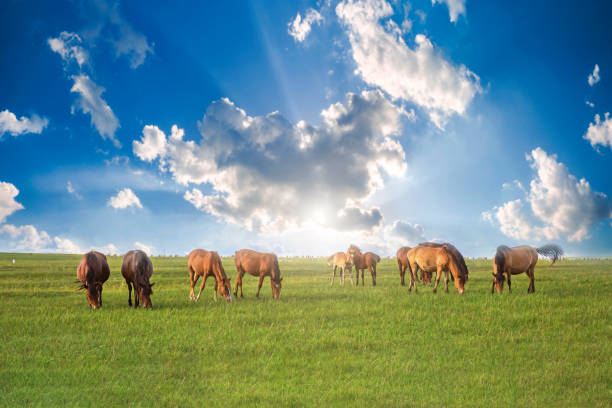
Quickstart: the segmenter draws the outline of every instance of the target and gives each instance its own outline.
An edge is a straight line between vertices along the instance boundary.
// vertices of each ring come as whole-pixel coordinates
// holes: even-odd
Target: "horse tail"
[[[501,245],[497,247],[496,253],[494,258],[494,262],[497,266],[498,273],[503,273],[505,265],[506,259],[505,253],[511,249],[507,246],[505,245]]]
[[[380,261],[380,257],[376,254],[372,254],[372,258],[377,262],[375,263],[379,263]]]
[[[559,245],[553,244],[548,244],[543,246],[536,249],[537,253],[543,256],[551,259],[551,266],[562,256],[564,255],[564,251]]]

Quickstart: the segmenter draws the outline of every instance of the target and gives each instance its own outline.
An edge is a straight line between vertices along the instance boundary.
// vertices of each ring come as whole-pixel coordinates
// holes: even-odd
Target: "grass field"
[[[612,261],[561,261],[550,270],[543,261],[536,268],[536,294],[527,295],[528,279],[524,274],[513,278],[513,294],[490,295],[491,261],[467,261],[471,276],[462,297],[454,290],[433,295],[430,287],[421,287],[417,295],[400,286],[395,259],[384,259],[378,270],[378,286],[352,287],[329,286],[330,269],[323,260],[281,259],[280,266],[284,279],[280,300],[272,301],[269,281],[265,280],[261,299],[255,299],[257,278],[245,276],[244,297],[230,304],[212,301],[212,279],[198,303],[190,302],[186,258],[153,258],[154,279],[153,310],[130,310],[127,305],[127,289],[120,273],[121,258],[110,257],[111,276],[104,288],[103,309],[91,311],[83,293],[76,290],[75,277],[80,256],[56,255],[0,254],[0,405],[5,406],[41,405],[98,406],[393,406],[612,406]],[[225,258],[224,266],[231,279],[236,276],[232,258]]]

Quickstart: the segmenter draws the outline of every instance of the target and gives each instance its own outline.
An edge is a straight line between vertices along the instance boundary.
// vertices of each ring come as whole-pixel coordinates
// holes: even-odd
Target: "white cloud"
[[[251,117],[227,99],[222,99],[211,104],[199,124],[202,140],[198,142],[183,140],[184,132],[175,125],[169,138],[156,126],[145,126],[141,140],[133,143],[134,154],[145,161],[158,160],[160,170],[170,173],[179,184],[205,184],[210,191],[205,193],[201,189],[193,188],[185,193],[184,198],[196,207],[221,219],[255,231],[279,231],[308,224],[313,220],[312,214],[324,214],[315,218],[330,227],[342,229],[373,228],[381,222],[382,214],[376,208],[362,209],[362,201],[378,189],[383,188],[385,176],[402,176],[406,169],[404,149],[396,139],[401,129],[401,118],[409,114],[391,103],[379,91],[368,91],[360,94],[347,94],[346,102],[333,104],[321,112],[322,120],[320,126],[313,126],[303,121],[293,125],[277,112],[263,116]]]
[[[388,233],[402,240],[403,245],[409,245],[413,246],[425,240],[424,228],[420,224],[415,224],[405,221],[400,220],[396,220],[389,228]]]
[[[110,243],[106,245],[101,247],[94,247],[91,249],[108,255],[115,255],[119,253],[118,249],[114,244]]]
[[[599,64],[595,64],[593,72],[588,76],[588,83],[591,87],[593,86],[600,81],[600,77],[599,73],[600,69],[598,65]]]
[[[70,194],[75,196],[78,200],[82,200],[83,197],[79,194],[73,186],[71,182],[72,181],[68,181],[66,185],[66,191]]]
[[[146,245],[137,241],[135,243],[134,241],[134,246],[138,249],[144,251],[147,255],[151,256],[152,254],[153,247]]]
[[[299,42],[303,42],[306,38],[310,32],[313,24],[320,24],[323,20],[322,15],[317,11],[311,8],[306,11],[304,18],[302,18],[299,12],[297,14],[294,20],[288,24],[288,33],[293,37],[295,41]]]
[[[571,174],[565,165],[557,161],[556,155],[548,155],[545,151],[538,147],[531,152],[527,159],[536,173],[530,184],[530,189],[526,196],[526,200],[530,206],[531,212],[527,212],[521,199],[513,200],[482,214],[483,218],[499,225],[501,231],[506,235],[516,239],[555,239],[562,238],[571,242],[576,241],[581,241],[589,237],[588,233],[591,226],[601,221],[612,217],[612,205],[606,195],[592,190],[588,181],[583,178],[579,180]]]
[[[455,114],[462,115],[473,98],[482,91],[478,76],[464,66],[455,66],[441,55],[428,38],[422,34],[416,35],[414,39],[415,47],[411,48],[395,30],[388,31],[378,22],[393,15],[393,10],[390,4],[383,0],[365,0],[361,1],[342,1],[336,8],[336,13],[347,29],[353,57],[357,66],[357,72],[366,83],[378,87],[396,100],[404,100],[413,102],[428,110],[431,120],[442,129],[449,116]]]
[[[120,125],[118,120],[110,107],[101,96],[105,89],[95,84],[87,75],[81,74],[72,76],[74,84],[70,91],[78,94],[73,110],[76,108],[80,110],[85,114],[89,113],[91,117],[91,122],[103,139],[109,138],[115,146],[119,148],[121,144],[115,137],[115,132]]]
[[[78,246],[68,239],[57,237],[52,237],[45,231],[39,231],[32,225],[17,226],[9,224],[0,225],[0,234],[8,235],[11,239],[10,248],[17,251],[34,252],[77,253],[83,252]]]
[[[23,116],[17,120],[17,116],[8,110],[0,111],[0,140],[5,133],[8,133],[15,137],[16,136],[27,133],[33,133],[40,134],[44,128],[48,125],[48,120],[45,118],[41,118],[36,115],[33,115],[29,118]]]
[[[116,209],[124,209],[132,206],[142,208],[141,203],[139,199],[130,188],[124,188],[123,190],[119,191],[117,195],[110,198],[107,205],[112,207]]]
[[[596,107],[594,106],[596,105],[592,102],[587,100],[586,102],[585,100],[586,105],[587,105],[592,108]]]
[[[80,45],[82,41],[79,35],[75,33],[63,31],[57,38],[48,38],[47,42],[52,50],[61,56],[65,63],[70,63],[73,59],[81,67],[89,61],[89,56],[87,51]]]
[[[15,198],[19,193],[19,191],[13,184],[6,182],[0,182],[0,223],[4,222],[5,219],[14,212],[24,208],[22,204],[16,201]]]
[[[586,133],[583,137],[584,139],[588,140],[593,148],[596,148],[597,145],[606,146],[612,147],[612,118],[610,118],[609,113],[610,112],[606,112],[603,121],[601,121],[600,115],[596,114],[594,119],[594,123],[590,123]]]
[[[446,3],[448,7],[449,11],[450,21],[455,23],[458,19],[458,15],[465,15],[465,6],[466,0],[432,0],[432,5],[435,5],[437,3]]]

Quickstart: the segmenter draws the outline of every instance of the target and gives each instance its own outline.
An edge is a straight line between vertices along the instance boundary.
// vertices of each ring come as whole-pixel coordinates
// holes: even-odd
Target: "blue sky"
[[[326,255],[354,244],[389,256],[399,247],[427,240],[451,241],[468,256],[491,256],[497,245],[560,243],[570,255],[612,255],[612,161],[612,72],[611,2],[513,2],[511,8],[492,2],[465,0],[411,1],[241,1],[180,3],[154,2],[37,2],[8,0],[0,9],[0,251],[81,252],[94,248],[117,254],[139,246],[155,254],[183,254],[198,246],[228,255],[245,246],[287,255]]]

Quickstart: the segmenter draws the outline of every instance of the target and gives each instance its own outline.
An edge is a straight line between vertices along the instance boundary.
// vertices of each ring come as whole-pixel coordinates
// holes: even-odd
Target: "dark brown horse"
[[[225,273],[221,259],[217,252],[213,252],[200,249],[195,249],[189,254],[188,261],[188,266],[190,277],[190,282],[191,288],[190,295],[190,299],[194,301],[198,301],[205,286],[206,281],[209,276],[213,276],[215,280],[214,296],[214,300],[217,301],[217,290],[226,301],[230,302],[232,301],[230,280]],[[199,292],[196,298],[194,291],[194,287],[200,277],[204,279]]]
[[[367,252],[364,254],[362,254],[360,249],[355,245],[351,245],[347,252],[351,255],[351,260],[356,270],[357,286],[359,282],[359,273],[361,270],[362,286],[365,285],[364,274],[366,268],[370,271],[372,278],[372,285],[376,287],[376,266],[379,261],[380,263],[380,257],[376,254],[371,252]]]
[[[151,261],[144,251],[138,250],[131,250],[125,254],[121,270],[123,276],[127,284],[129,290],[128,301],[129,306],[132,307],[131,294],[133,284],[134,288],[135,308],[141,303],[143,308],[152,307],[151,299],[153,283],[150,283],[150,279],[153,273],[153,267]]]
[[[504,245],[498,246],[493,262],[494,271],[493,274],[493,281],[490,293],[494,293],[494,286],[500,294],[503,290],[504,282],[507,278],[509,290],[511,294],[511,275],[526,273],[530,280],[528,289],[528,293],[535,293],[534,276],[534,271],[538,258],[538,254],[552,258],[552,264],[563,254],[563,250],[558,245],[550,244],[539,248],[535,248],[527,245],[510,248]]]
[[[238,275],[237,274],[234,292],[234,296],[237,296],[238,287],[240,287],[240,297],[243,297],[242,286],[242,279],[245,273],[259,277],[258,288],[256,297],[259,297],[261,287],[266,276],[270,277],[273,298],[278,299],[280,295],[282,278],[280,276],[280,271],[277,256],[271,253],[263,253],[248,249],[241,249],[235,253],[234,258]]]
[[[408,251],[407,255],[410,265],[411,279],[410,290],[414,286],[416,292],[417,272],[419,269],[426,273],[431,273],[436,272],[436,282],[433,292],[436,293],[440,278],[443,271],[445,272],[445,291],[448,292],[449,270],[452,275],[456,288],[461,295],[464,291],[464,286],[468,279],[468,270],[462,255],[454,246],[448,243],[440,243],[427,242],[422,243]]]
[[[79,289],[86,289],[86,297],[92,308],[95,309],[102,307],[102,296],[103,284],[108,280],[110,273],[109,266],[105,255],[96,251],[91,251],[84,255],[77,269],[77,278],[81,285]]]

